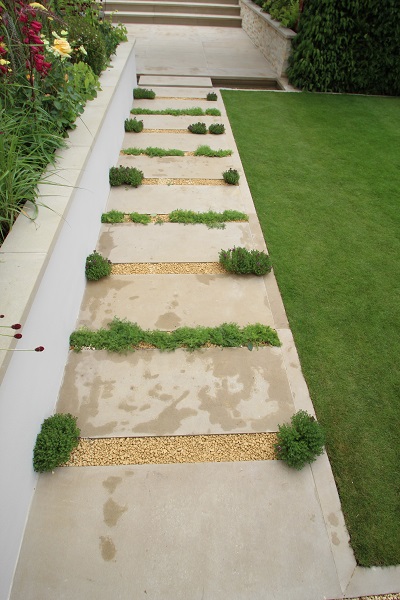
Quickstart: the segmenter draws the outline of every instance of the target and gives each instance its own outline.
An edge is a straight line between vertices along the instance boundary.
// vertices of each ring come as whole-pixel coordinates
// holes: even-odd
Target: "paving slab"
[[[191,87],[157,86],[155,90],[157,98],[162,97],[197,98],[205,98],[210,91],[215,91],[207,87]],[[211,108],[215,102],[210,102],[210,106]],[[140,85],[138,87],[144,87],[146,86]]]
[[[135,322],[145,329],[171,330],[183,326],[216,326],[226,322],[234,322],[242,326],[257,322],[274,327],[274,322],[269,305],[263,278],[244,276],[197,274],[161,275],[114,275],[97,282],[88,282],[82,303],[77,325],[95,328],[104,327],[115,316]]]
[[[239,186],[215,186],[211,187],[199,185],[183,186],[153,185],[155,186],[141,186],[135,189],[122,186],[111,188],[107,205],[107,210],[117,209],[126,213],[135,212],[140,212],[153,214],[158,213],[168,213],[176,209],[193,210],[199,212],[205,212],[209,210],[220,212],[227,210],[234,210],[245,211],[245,204]]]
[[[251,249],[253,241],[249,225],[245,223],[227,223],[225,229],[209,229],[204,226],[197,225],[187,226],[181,224],[147,225],[149,226],[128,223],[115,225],[102,225],[97,250],[114,263],[141,262],[214,262],[218,260],[220,250],[241,246]]]
[[[340,590],[310,468],[306,468],[300,473],[290,470],[277,461],[235,463],[65,468],[40,476],[37,487],[15,577],[11,600],[97,599],[200,600],[317,600],[340,597]]]
[[[156,157],[152,158],[144,155],[136,156],[128,156],[120,155],[118,161],[118,165],[135,167],[143,172],[145,178],[172,178],[195,179],[223,179],[222,173],[229,168],[235,168],[242,173],[239,156],[237,154],[229,157],[221,158],[214,158],[187,156],[181,157],[169,156],[160,158]]]
[[[204,112],[208,109],[216,109],[220,110],[221,114],[226,116],[225,108],[222,100],[210,102],[205,99],[189,101],[178,99],[160,99],[156,98],[152,100],[148,99],[134,99],[133,101],[132,108],[144,108],[154,110],[179,109],[201,108]],[[201,119],[201,116],[196,116],[191,118]]]
[[[123,140],[122,148],[136,147],[143,148],[150,147],[173,148],[185,151],[195,151],[201,145],[209,145],[213,150],[224,149],[228,149],[232,150],[234,155],[234,149],[230,138],[226,134],[216,135],[201,135],[177,133],[140,133],[140,135],[133,133],[126,133]]]
[[[262,347],[251,351],[246,348],[211,348],[190,352],[180,349],[173,352],[161,352],[157,350],[141,350],[125,355],[87,350],[78,353],[70,352],[56,410],[77,415],[82,437],[149,436],[260,432],[277,431],[279,424],[289,421],[295,411],[291,392],[287,380],[280,348]]]
[[[202,88],[212,87],[212,83],[210,77],[198,76],[183,76],[183,77],[167,75],[141,75],[139,81],[140,86],[145,86],[149,85],[158,86],[177,86],[187,87],[189,86],[193,88],[198,87]],[[153,52],[156,57],[160,56],[158,50],[154,49]],[[147,57],[151,57],[151,53],[147,53]],[[164,47],[164,59],[166,52]],[[181,59],[183,58],[181,54]]]

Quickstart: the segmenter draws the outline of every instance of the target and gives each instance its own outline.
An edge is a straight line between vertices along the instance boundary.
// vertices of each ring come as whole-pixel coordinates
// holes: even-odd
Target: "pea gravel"
[[[171,133],[188,134],[190,133],[188,129],[169,129],[149,128],[144,128],[142,133]]]
[[[230,185],[225,183],[224,179],[192,179],[170,178],[145,178],[141,181],[143,185],[204,185],[208,186],[219,185]]]
[[[169,262],[171,263],[116,263],[112,265],[111,275],[146,274],[228,274],[218,262],[200,263],[183,262],[181,263]]]
[[[220,434],[179,436],[107,438],[81,438],[77,448],[72,452],[70,460],[64,466],[99,466],[145,464],[191,463],[200,462],[218,462],[272,460],[276,459],[274,445],[277,441],[277,433],[256,433],[254,434]]]

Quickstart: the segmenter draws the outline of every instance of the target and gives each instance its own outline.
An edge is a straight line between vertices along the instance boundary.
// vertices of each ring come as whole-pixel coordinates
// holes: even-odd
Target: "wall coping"
[[[282,26],[279,21],[273,19],[269,14],[262,11],[261,7],[260,7],[250,0],[241,0],[239,1],[245,5],[254,12],[262,19],[268,23],[281,37],[287,40],[290,40],[296,37],[296,33],[291,29]]]

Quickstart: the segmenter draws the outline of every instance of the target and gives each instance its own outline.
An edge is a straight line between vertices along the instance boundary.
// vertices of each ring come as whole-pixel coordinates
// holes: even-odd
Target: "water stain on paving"
[[[117,487],[122,481],[122,477],[112,476],[103,481],[103,485],[108,491],[111,495],[114,492]]]
[[[127,506],[122,506],[118,504],[110,497],[103,506],[103,519],[105,524],[110,527],[114,527],[123,514],[128,510]]]
[[[337,516],[335,513],[330,513],[328,517],[328,520],[329,522],[332,526],[337,527],[339,523]]]
[[[150,370],[148,369],[146,369],[143,374],[143,378],[147,380],[154,379],[158,378],[159,377],[159,373],[152,375]]]
[[[99,544],[101,553],[103,560],[108,562],[114,559],[116,553],[116,549],[113,541],[110,537],[100,536],[100,542]]]
[[[180,326],[181,321],[182,321],[180,317],[173,312],[167,312],[159,317],[155,323],[155,327],[161,329],[170,330]]]
[[[136,433],[145,433],[149,435],[171,435],[177,431],[178,431],[185,419],[197,414],[196,410],[189,408],[176,408],[189,394],[189,390],[185,390],[177,400],[168,406],[158,415],[153,419],[149,421],[141,423],[132,428],[132,431]]]

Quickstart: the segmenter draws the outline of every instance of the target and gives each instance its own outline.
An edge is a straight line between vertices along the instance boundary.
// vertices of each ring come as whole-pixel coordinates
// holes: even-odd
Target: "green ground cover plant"
[[[184,156],[185,152],[181,150],[177,149],[166,149],[155,147],[140,148],[132,147],[133,148],[128,148],[121,150],[122,154],[131,155],[146,155],[150,157],[155,157],[178,156]]]
[[[111,274],[111,262],[96,251],[95,251],[86,258],[85,269],[85,273],[87,280],[92,281],[97,281]]]
[[[207,145],[200,145],[196,150],[194,154],[195,154],[195,156],[218,157],[216,158],[231,156],[232,154],[232,150],[213,150]]]
[[[278,440],[275,449],[277,456],[291,467],[297,470],[301,470],[305,465],[314,461],[318,456],[322,454],[325,441],[324,433],[322,428],[315,418],[304,411],[300,410],[292,416],[290,425],[288,424],[279,425],[279,430],[277,436]]]
[[[120,167],[111,167],[109,170],[109,181],[111,186],[129,185],[134,187],[138,187],[142,183],[143,177],[143,172],[134,167],[118,166]]]
[[[248,216],[242,212],[231,210],[226,210],[221,213],[213,212],[215,211],[201,212],[194,212],[194,211],[178,209],[169,213],[169,220],[173,223],[196,224],[204,224],[211,228],[224,228],[225,222],[236,221],[248,221]]]
[[[237,170],[231,168],[226,171],[222,173],[224,181],[228,184],[233,185],[238,185],[240,177],[240,176]]]
[[[206,100],[209,101],[217,101],[218,97],[216,93],[214,92],[209,92],[206,97]]]
[[[131,119],[126,119],[124,123],[124,127],[126,132],[131,132],[138,133],[142,131],[143,129],[143,122],[142,120],[138,120],[135,118]]]
[[[133,95],[134,99],[153,99],[156,97],[156,93],[152,90],[144,88],[135,88],[133,92]]]
[[[201,122],[197,122],[188,126],[188,129],[191,133],[196,134],[203,135],[207,133],[207,128],[206,124]]]
[[[41,426],[41,430],[37,436],[33,454],[33,467],[36,472],[44,472],[51,471],[69,460],[72,450],[77,446],[79,441],[80,431],[76,424],[77,418],[68,413],[58,413],[46,419],[45,419]]]
[[[208,129],[208,130],[210,134],[219,135],[225,133],[225,128],[224,124],[211,124]]]
[[[125,215],[123,212],[115,210],[111,210],[106,213],[103,213],[101,217],[101,222],[104,223],[120,223],[124,222],[124,219]]]
[[[204,110],[198,107],[192,107],[194,108],[180,109],[174,109],[170,108],[159,110],[155,110],[144,108],[132,108],[130,112],[137,115],[159,115],[182,116],[221,116],[220,110],[216,109],[208,109]]]
[[[264,252],[256,250],[248,250],[243,247],[234,247],[233,249],[221,250],[219,256],[219,262],[227,271],[238,274],[251,274],[259,276],[262,276],[268,273],[272,268],[269,256]]]
[[[130,213],[129,217],[132,222],[141,224],[146,225],[150,223],[151,221],[151,216],[148,214],[142,214],[135,212],[131,212],[133,213]]]
[[[400,564],[399,469],[400,371],[400,301],[400,213],[398,204],[400,149],[400,99],[352,96],[223,91],[223,97],[267,244],[318,420],[324,428],[328,452],[357,561],[363,566]],[[267,113],[268,119],[259,118]]]
[[[280,342],[276,331],[267,326],[258,323],[240,327],[234,323],[225,323],[217,327],[181,327],[170,332],[157,330],[144,330],[137,324],[115,317],[107,329],[103,328],[96,331],[92,331],[86,328],[82,328],[72,333],[70,337],[70,345],[77,352],[87,347],[122,353],[134,351],[140,343],[148,344],[163,351],[172,351],[178,348],[193,350],[201,348],[209,344],[224,347],[239,347],[246,346],[251,350],[254,346],[265,345],[280,346]]]

